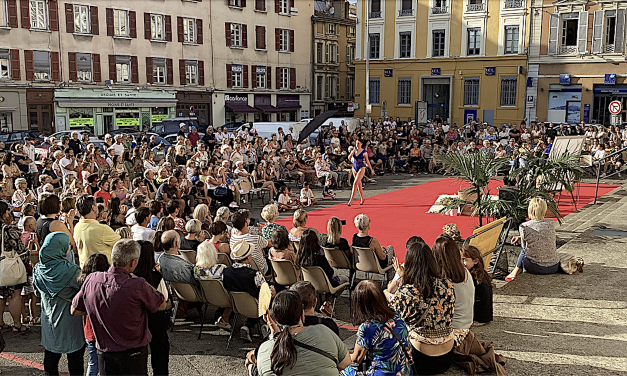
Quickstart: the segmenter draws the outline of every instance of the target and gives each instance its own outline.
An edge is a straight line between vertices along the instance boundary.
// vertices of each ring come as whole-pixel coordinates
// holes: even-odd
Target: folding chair
[[[494,275],[512,223],[512,218],[503,217],[474,230],[472,235],[465,240],[464,245],[468,244],[477,248],[480,252],[482,256],[486,270],[492,275]],[[490,262],[494,258],[494,262],[491,269],[490,266]]]
[[[229,292],[232,298],[235,315],[233,322],[232,330],[234,329],[238,319],[239,315],[249,318],[259,318],[259,306],[258,299],[252,296],[246,292]]]
[[[252,269],[259,271],[263,276],[264,274],[264,278],[268,281],[272,279],[272,276],[269,276],[265,275],[263,271],[259,266],[254,259],[251,258],[250,264]]]
[[[298,273],[295,267],[291,261],[287,260],[271,260],[273,271],[274,278],[275,282],[280,285],[288,287],[294,284],[300,280]]]
[[[232,261],[228,254],[218,252],[218,258],[217,263],[226,265],[228,267],[232,266]]]
[[[217,279],[201,279],[199,281],[204,301],[220,308],[229,308],[234,309],[234,305],[231,296],[225,289],[221,281]],[[229,347],[234,332],[235,324],[237,319],[237,312],[232,326],[227,344],[227,351]],[[199,338],[200,340],[200,333]]]
[[[174,293],[179,299],[192,303],[197,302],[203,303],[204,307],[201,310],[201,327],[198,335],[198,339],[200,339],[204,324],[206,311],[206,307],[205,302],[201,296],[199,296],[194,286],[188,283],[180,282],[170,282],[170,286],[171,286]]]
[[[378,257],[373,249],[366,247],[358,247],[352,246],[355,267],[356,271],[361,271],[367,273],[379,274],[383,276],[385,283],[388,283],[385,273],[391,269],[394,265],[389,265],[385,268],[381,268]]]
[[[265,205],[264,200],[264,195],[267,194],[269,195],[270,190],[267,188],[254,188],[254,185],[250,177],[245,179],[248,180],[248,184],[250,185],[249,194],[251,195],[250,199],[252,203],[252,196],[253,198],[254,194],[258,194],[259,197],[262,201],[262,205]]]
[[[192,250],[179,250],[179,256],[189,262],[193,264],[196,264],[196,251]]]
[[[324,293],[329,293],[333,294],[333,298],[332,309],[334,314],[334,310],[336,299],[336,292],[348,286],[350,282],[345,282],[336,287],[333,287],[324,271],[321,267],[317,266],[313,266],[309,267],[302,267],[303,279],[311,283],[315,289],[317,293],[321,294]]]
[[[355,267],[352,260],[346,255],[346,253],[338,248],[328,248],[322,247],[324,251],[326,257],[329,262],[332,266],[337,269],[344,269],[349,271],[350,288],[349,292],[352,293],[352,288],[354,287],[354,283],[356,272]]]

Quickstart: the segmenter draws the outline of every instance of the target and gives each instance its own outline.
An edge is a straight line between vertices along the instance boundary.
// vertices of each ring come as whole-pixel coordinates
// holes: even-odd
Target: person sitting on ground
[[[318,202],[315,198],[313,192],[310,188],[310,186],[308,182],[304,182],[302,190],[301,188],[300,197],[300,201],[302,205],[307,206],[311,206],[317,204]]]
[[[387,288],[383,291],[390,302],[393,299],[396,292],[401,284],[401,279],[400,275],[396,272],[393,280],[388,283]],[[411,245],[416,242],[420,242],[425,245],[427,245],[422,238],[418,236],[411,236],[406,243],[406,250],[408,250]],[[404,262],[402,265],[396,257],[393,261],[396,269],[397,265],[404,266]]]
[[[250,212],[242,208],[232,215],[232,222],[234,229],[230,241],[231,250],[233,250],[237,242],[244,240],[253,247],[252,254],[253,259],[259,269],[264,275],[268,275],[270,271],[265,257],[264,256],[264,248],[272,246],[271,240],[266,240],[260,235],[253,234],[249,232],[250,220]]]
[[[378,260],[381,268],[384,268],[390,265],[393,265],[393,260],[395,256],[394,248],[390,245],[384,249],[376,238],[369,236],[370,225],[371,221],[366,214],[358,214],[353,221],[358,231],[353,237],[352,244],[353,247],[358,247],[369,248],[375,251]],[[387,273],[387,281],[390,281],[394,275],[394,271],[392,267]]]
[[[307,230],[311,230],[318,234],[318,232],[316,229],[308,227],[307,224],[308,217],[307,212],[303,209],[299,209],[295,211],[293,218],[293,228],[289,230],[289,235],[290,241],[295,242],[299,242],[303,233]]]
[[[213,279],[222,280],[223,272],[227,266],[223,264],[218,264],[218,253],[215,246],[210,241],[204,241],[197,247],[196,264],[194,267],[194,274],[197,279]],[[229,317],[232,311],[232,308],[219,308],[220,313],[216,312],[216,315],[219,316],[215,322],[215,325],[224,329],[230,330]]]
[[[227,254],[228,255],[231,251],[229,242],[221,241],[227,237],[227,227],[225,223],[221,221],[214,221],[209,227],[209,233],[211,238],[207,240],[214,245],[218,252]]]
[[[456,224],[452,223],[448,224],[443,227],[443,233],[453,239],[458,245],[461,248],[464,242],[464,240],[461,236],[461,234]]]
[[[280,193],[277,199],[277,204],[280,211],[291,210],[298,207],[299,203],[291,198],[289,194],[289,188],[285,185],[279,188]]]
[[[335,200],[336,196],[336,195],[331,189],[332,182],[331,180],[327,180],[324,185],[322,193],[323,195],[323,199],[326,200]]]
[[[473,277],[475,288],[475,296],[473,312],[473,326],[479,326],[493,321],[493,295],[492,278],[486,270],[480,252],[476,247],[470,245],[466,245],[462,247],[463,255],[463,264],[469,271]]]
[[[555,222],[551,219],[545,219],[545,214],[547,210],[547,202],[540,198],[532,198],[529,203],[528,209],[528,213],[530,220],[523,223],[519,226],[519,236],[513,237],[512,244],[522,244],[522,249],[515,267],[511,273],[506,277],[505,281],[511,281],[524,271],[533,274],[545,275],[557,273],[560,265],[560,260],[557,254],[556,243]]]
[[[271,239],[272,235],[274,231],[281,228],[287,230],[285,226],[277,224],[275,222],[279,215],[277,205],[271,204],[267,204],[263,209],[261,213],[261,217],[267,222],[264,226],[261,231],[262,235],[265,239]]]
[[[320,234],[320,245],[324,248],[337,248],[345,253],[350,260],[352,256],[352,251],[350,246],[348,242],[345,238],[341,237],[342,233],[342,222],[336,217],[331,217],[328,222],[327,227],[327,234]]]
[[[156,231],[147,227],[150,220],[150,209],[146,207],[141,207],[136,210],[134,215],[136,224],[131,227],[132,236],[133,240],[139,241],[140,240],[149,241],[155,232]]]
[[[202,225],[200,221],[196,219],[192,219],[185,225],[185,229],[188,234],[183,238],[181,238],[181,249],[185,250],[189,250],[196,251],[201,241],[199,241],[199,237],[201,230]],[[205,238],[201,238],[203,242]]]

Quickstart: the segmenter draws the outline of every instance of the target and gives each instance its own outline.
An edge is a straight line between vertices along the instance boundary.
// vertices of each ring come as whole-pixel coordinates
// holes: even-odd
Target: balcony
[[[381,12],[370,12],[369,15],[369,19],[375,19],[382,18],[382,16]]]
[[[440,14],[446,14],[449,12],[448,8],[449,10],[448,6],[442,6],[440,7],[432,7],[431,10],[431,14],[435,15]]]
[[[468,12],[481,12],[486,10],[486,4],[484,3],[481,3],[477,4],[468,4],[466,10]]]
[[[522,8],[524,5],[524,0],[506,0],[505,3],[505,9],[511,9]]]
[[[615,44],[606,44],[603,49],[604,53],[614,53],[615,51]]]
[[[560,51],[559,49],[560,54],[576,54],[578,50],[576,46],[563,45],[561,46],[560,47]]]
[[[414,16],[414,10],[412,9],[404,9],[398,11],[398,15],[399,17],[403,17]]]

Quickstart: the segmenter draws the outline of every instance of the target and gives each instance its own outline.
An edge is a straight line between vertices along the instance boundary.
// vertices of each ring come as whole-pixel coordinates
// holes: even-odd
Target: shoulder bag
[[[3,257],[0,263],[0,287],[13,286],[26,283],[27,279],[27,273],[23,262],[15,250],[5,252],[4,242],[5,232],[8,230],[6,225],[2,226],[1,233],[2,238],[0,251]]]
[[[219,185],[221,186],[216,187],[213,192],[214,196],[219,197],[223,196],[227,194],[227,187],[223,185]]]
[[[302,348],[315,352],[323,356],[332,360],[336,365],[336,367],[339,363],[339,362],[334,356],[325,351],[310,345],[301,342],[296,340],[294,340],[295,345]]]

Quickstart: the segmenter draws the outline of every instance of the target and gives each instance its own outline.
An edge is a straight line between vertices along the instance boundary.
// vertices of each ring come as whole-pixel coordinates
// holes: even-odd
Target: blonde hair
[[[327,241],[329,244],[338,245],[340,241],[340,237],[342,232],[342,225],[340,220],[336,216],[329,219],[327,227]]]
[[[305,225],[307,220],[307,213],[306,211],[302,209],[297,209],[299,210],[296,210],[293,216],[293,223],[294,227],[300,227]]]
[[[14,184],[16,189],[19,190],[21,185],[21,184],[26,183],[27,185],[27,180],[24,178],[17,178]]]
[[[193,218],[202,222],[207,216],[208,211],[209,213],[209,207],[205,204],[201,204],[195,207],[193,214]]]
[[[208,268],[213,266],[217,264],[218,256],[218,252],[214,244],[208,241],[204,241],[198,245],[197,249],[196,262],[196,266],[200,268]]]
[[[535,220],[543,220],[548,207],[546,201],[540,198],[532,198],[529,203],[528,210],[528,215],[530,219]]]
[[[185,230],[189,233],[199,233],[201,230],[202,225],[200,221],[196,219],[193,219],[186,223]]]
[[[358,230],[363,231],[367,229],[370,223],[370,219],[364,214],[360,214],[355,217],[354,222],[355,225]]]
[[[123,226],[125,227],[121,227],[114,231],[123,239],[132,239],[132,233],[129,227]]]
[[[58,158],[63,156],[64,155],[63,151],[59,150],[58,150],[53,153],[54,158],[58,159]]]
[[[268,222],[274,222],[277,218],[279,214],[277,206],[273,204],[267,204],[263,209],[261,213],[262,218]]]
[[[214,221],[221,221],[225,223],[227,218],[230,213],[230,211],[228,207],[222,206],[217,210],[216,215]]]

